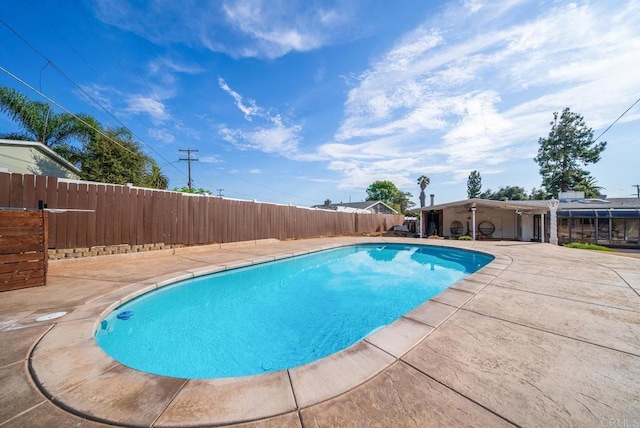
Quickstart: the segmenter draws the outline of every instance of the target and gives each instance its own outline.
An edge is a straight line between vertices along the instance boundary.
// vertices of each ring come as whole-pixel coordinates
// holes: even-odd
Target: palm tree
[[[585,176],[574,188],[573,190],[584,191],[585,195],[585,198],[597,198],[601,197],[601,191],[605,189],[597,184],[597,182],[595,178],[591,176]]]
[[[418,184],[421,190],[419,197],[420,201],[420,206],[423,207],[425,206],[425,202],[426,196],[424,192],[425,188],[430,184],[430,178],[425,175],[421,175],[417,180],[417,184]]]
[[[0,112],[5,113],[22,128],[21,132],[8,133],[0,135],[1,138],[21,140],[38,141],[67,157],[73,152],[73,148],[69,145],[69,140],[75,138],[80,139],[86,136],[91,128],[98,129],[99,125],[93,117],[86,115],[73,115],[69,113],[55,113],[49,104],[36,101],[31,101],[28,97],[16,90],[5,86],[0,86]]]
[[[149,162],[151,163],[151,169],[143,177],[143,183],[145,187],[147,187],[164,190],[168,188],[169,184],[169,179],[162,172],[160,168],[153,160],[149,158]]]

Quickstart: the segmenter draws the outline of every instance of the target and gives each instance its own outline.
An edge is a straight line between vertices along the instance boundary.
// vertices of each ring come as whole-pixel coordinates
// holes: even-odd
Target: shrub
[[[464,240],[471,241],[472,239],[472,237],[465,235],[458,237],[458,240]]]
[[[564,244],[565,247],[571,248],[584,249],[602,251],[615,252],[615,250],[611,248],[594,244],[586,243],[574,242],[570,242],[572,243]]]

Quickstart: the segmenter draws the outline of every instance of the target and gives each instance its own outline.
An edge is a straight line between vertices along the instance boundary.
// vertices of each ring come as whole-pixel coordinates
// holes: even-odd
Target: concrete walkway
[[[242,426],[292,427],[379,426],[559,426],[640,427],[640,258],[522,242],[477,242],[379,238],[328,238],[298,241],[245,243],[51,262],[48,286],[0,293],[0,427],[212,426],[247,420]],[[127,296],[151,289],[177,279],[352,243],[380,241],[443,245],[483,251],[497,256],[492,264],[347,350],[301,368],[253,377],[212,381],[192,381],[149,375],[122,366],[104,354],[91,337],[101,315]],[[47,314],[66,312],[61,318],[47,319]]]

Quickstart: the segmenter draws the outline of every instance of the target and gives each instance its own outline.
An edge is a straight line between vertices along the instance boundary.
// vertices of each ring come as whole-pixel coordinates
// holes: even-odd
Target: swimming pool
[[[485,254],[457,249],[415,245],[378,244],[350,246],[219,273],[180,282],[141,296],[121,306],[102,321],[95,334],[96,342],[113,358],[132,368],[160,375],[197,379],[244,376],[296,367],[324,357],[352,345],[377,329],[383,327],[491,261],[493,257]]]

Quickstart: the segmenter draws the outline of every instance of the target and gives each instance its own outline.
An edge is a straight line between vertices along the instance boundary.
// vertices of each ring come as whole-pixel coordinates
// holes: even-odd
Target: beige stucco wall
[[[514,239],[518,238],[516,228],[516,212],[509,210],[480,207],[476,211],[476,228],[482,221],[489,221],[495,226],[495,230],[491,237],[502,239]],[[462,223],[463,227],[463,234],[467,234],[467,226],[470,230],[472,227],[471,212],[466,211],[463,207],[447,209],[443,211],[443,234],[447,237],[451,236],[450,229],[451,223],[456,220]],[[523,224],[523,229],[527,228]]]
[[[0,171],[6,170],[6,172],[52,176],[61,178],[76,179],[80,178],[77,174],[71,171],[67,168],[35,148],[26,146],[0,145]]]

